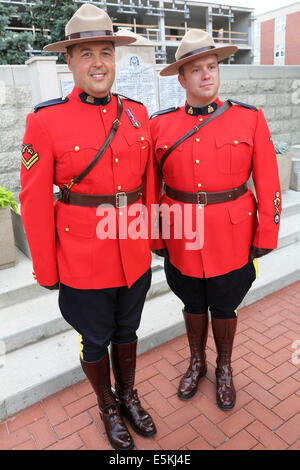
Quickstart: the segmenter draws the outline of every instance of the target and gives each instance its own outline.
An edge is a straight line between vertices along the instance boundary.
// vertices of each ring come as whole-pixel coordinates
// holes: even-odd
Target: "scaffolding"
[[[91,1],[73,0],[79,5],[86,3],[92,3],[107,11],[110,16],[117,19],[113,24],[115,29],[129,29],[155,43],[156,57],[157,63],[165,63],[174,59],[175,48],[189,28],[200,28],[209,32],[217,44],[233,44],[238,46],[241,51],[240,56],[243,60],[237,62],[248,63],[252,62],[253,35],[252,31],[254,18],[253,9],[235,7],[218,4],[211,4],[189,0],[127,0]],[[31,5],[42,3],[42,0],[0,0],[1,4],[19,6],[19,10]],[[18,31],[36,31],[32,25],[21,25],[17,23],[7,29]],[[228,62],[235,60],[232,56]]]

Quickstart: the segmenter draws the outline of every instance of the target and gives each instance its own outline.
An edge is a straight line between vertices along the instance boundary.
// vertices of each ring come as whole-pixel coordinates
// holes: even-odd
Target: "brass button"
[[[69,226],[68,228],[67,226],[65,229],[66,232],[69,232],[70,230]]]
[[[197,186],[199,187],[198,188],[202,187],[202,184],[200,183],[199,182]]]
[[[142,146],[142,148],[143,150],[147,148],[147,146]]]
[[[143,141],[146,139],[142,136],[141,139]]]
[[[236,139],[234,142],[235,145],[239,143]]]
[[[80,148],[79,146],[75,146],[74,148],[75,152],[77,152],[81,149]]]
[[[199,121],[202,122],[203,120],[203,118],[199,118]]]
[[[119,161],[119,159],[117,158],[115,158],[115,162],[118,163]]]
[[[103,113],[106,113],[108,111],[105,109],[103,109]]]
[[[124,213],[121,211],[119,211],[119,215],[122,215]]]
[[[201,162],[197,159],[196,161],[195,159],[195,163],[198,164]]]
[[[164,149],[168,149],[168,146],[166,145],[164,145]]]
[[[250,212],[248,212],[248,215],[251,216],[253,214]]]
[[[200,142],[200,139],[198,138],[194,139],[197,141],[195,142]]]
[[[122,186],[120,185],[116,188],[119,190],[121,190]]]

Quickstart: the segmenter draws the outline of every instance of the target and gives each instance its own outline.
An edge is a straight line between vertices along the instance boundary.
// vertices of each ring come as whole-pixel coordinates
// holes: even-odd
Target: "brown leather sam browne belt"
[[[73,192],[69,193],[67,199],[66,197],[64,201],[64,190],[60,190],[59,200],[62,202],[73,205],[85,207],[97,207],[102,204],[111,205],[118,209],[123,208],[136,202],[141,198],[142,194],[142,185],[137,189],[132,191],[126,192],[121,191],[111,195],[98,195],[82,194]]]
[[[166,185],[166,195],[172,199],[180,202],[196,204],[205,206],[209,204],[214,204],[226,202],[234,200],[238,198],[247,192],[248,188],[246,182],[244,184],[236,188],[224,191],[212,192],[206,192],[202,191],[195,193],[179,191],[172,188]]]

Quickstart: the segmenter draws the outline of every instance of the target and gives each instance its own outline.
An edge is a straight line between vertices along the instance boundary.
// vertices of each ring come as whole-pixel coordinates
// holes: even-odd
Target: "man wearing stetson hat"
[[[68,97],[51,100],[40,104],[28,115],[23,143],[21,179],[22,189],[20,196],[22,216],[32,256],[35,277],[39,284],[50,289],[59,288],[59,305],[63,316],[80,334],[82,367],[96,393],[102,419],[111,445],[118,450],[132,449],[134,443],[122,416],[127,418],[135,432],[145,437],[155,435],[156,429],[149,413],[144,410],[134,389],[137,341],[136,331],[139,326],[142,309],[151,280],[151,255],[149,237],[130,236],[130,222],[135,219],[132,210],[140,211],[154,202],[154,179],[147,110],[142,104],[111,93],[115,75],[115,47],[131,43],[135,38],[114,35],[111,20],[104,11],[91,4],[83,4],[66,25],[66,40],[45,46],[46,51],[66,52],[67,63],[73,74],[75,85]],[[112,390],[110,379],[109,344],[116,389]],[[53,182],[61,189],[59,199],[53,206]],[[139,220],[140,226],[148,227],[142,215]]]
[[[151,131],[156,159],[165,185],[165,191],[161,199],[162,233],[167,224],[171,234],[161,241],[161,249],[155,252],[165,257],[165,272],[170,287],[184,304],[183,312],[191,354],[189,367],[179,382],[178,397],[186,401],[195,395],[200,378],[205,376],[207,369],[205,350],[208,332],[208,307],[211,314],[212,329],[217,351],[216,380],[217,384],[216,401],[221,410],[231,409],[235,405],[236,397],[232,376],[231,357],[237,322],[237,309],[256,277],[256,272],[253,260],[268,253],[277,246],[280,211],[280,187],[275,152],[263,113],[254,106],[230,100],[223,103],[218,96],[219,82],[219,62],[236,51],[236,47],[232,45],[217,47],[209,34],[203,30],[191,29],[184,35],[175,56],[177,61],[161,70],[160,75],[165,76],[178,74],[179,82],[186,91],[186,102],[184,106],[155,113],[151,122]],[[176,236],[176,229],[187,226],[192,223],[194,233],[198,234],[198,244],[191,244],[190,235]],[[256,191],[257,201],[247,184],[251,171]],[[169,217],[172,209],[175,217]],[[186,214],[191,214],[188,221]]]

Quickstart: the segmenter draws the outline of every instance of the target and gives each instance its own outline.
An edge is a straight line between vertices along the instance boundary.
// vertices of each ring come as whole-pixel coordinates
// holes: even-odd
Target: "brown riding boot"
[[[96,362],[88,362],[81,360],[81,365],[97,396],[100,413],[100,415],[103,421],[108,438],[113,448],[117,450],[129,450],[133,448],[134,444],[131,436],[121,416],[114,396],[111,390],[110,371],[109,357],[108,352],[103,358]]]
[[[186,372],[181,379],[179,385],[177,394],[180,399],[187,400],[193,397],[197,391],[199,379],[205,375],[207,371],[205,348],[207,340],[208,330],[208,313],[202,314],[190,314],[183,311],[187,334],[191,353],[190,364]]]
[[[218,356],[216,362],[217,362],[216,375],[217,388],[216,399],[218,406],[223,410],[228,410],[234,407],[236,400],[236,392],[233,383],[232,374],[231,359],[233,344],[237,323],[237,318],[223,319],[217,319],[212,317],[212,328]]]
[[[137,341],[126,344],[120,344],[112,343],[111,355],[112,359],[112,366],[116,382],[115,383],[115,393],[120,409],[121,414],[127,418],[135,432],[144,437],[149,437],[154,435],[157,431],[150,415],[141,405],[140,401],[137,394],[137,390],[133,389],[135,377]]]

